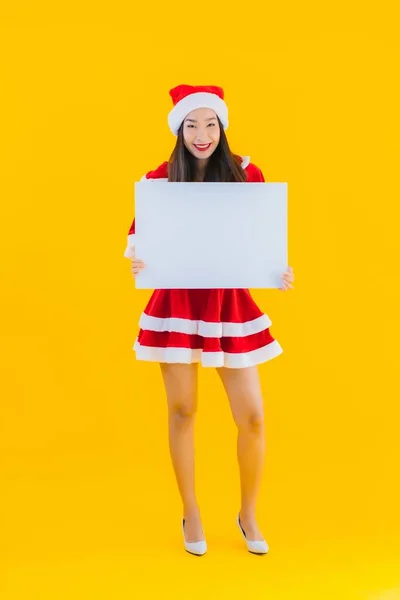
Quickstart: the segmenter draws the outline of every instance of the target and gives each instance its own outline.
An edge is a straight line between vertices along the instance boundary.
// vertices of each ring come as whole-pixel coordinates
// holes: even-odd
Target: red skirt
[[[174,289],[172,290],[155,290],[141,316],[139,323],[140,330],[133,347],[139,360],[173,363],[187,363],[199,362],[206,367],[218,367],[241,368],[252,366],[270,360],[283,352],[282,348],[272,336],[269,329],[271,322],[268,316],[262,313],[251,296],[248,289]]]

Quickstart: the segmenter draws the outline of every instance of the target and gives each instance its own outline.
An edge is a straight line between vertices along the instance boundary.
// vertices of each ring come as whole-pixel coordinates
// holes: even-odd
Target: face
[[[208,108],[199,108],[188,114],[185,118],[183,126],[183,135],[185,146],[196,158],[201,160],[208,159],[213,153],[217,147],[220,139],[220,129],[216,114],[214,111]]]

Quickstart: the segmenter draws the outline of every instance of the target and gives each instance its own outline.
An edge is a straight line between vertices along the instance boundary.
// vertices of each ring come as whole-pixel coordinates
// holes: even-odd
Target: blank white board
[[[191,183],[180,183],[152,180],[135,182],[135,237],[136,257],[145,261],[146,267],[136,278],[136,287],[143,289],[279,288],[282,284],[281,276],[287,268],[287,183],[217,183],[211,182]]]

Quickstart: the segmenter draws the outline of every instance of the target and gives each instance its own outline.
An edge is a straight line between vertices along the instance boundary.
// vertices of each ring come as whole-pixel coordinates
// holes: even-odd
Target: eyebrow
[[[198,120],[192,119],[187,118],[186,121],[188,121],[196,123],[197,121]],[[216,117],[213,117],[205,119],[206,121],[215,120],[216,120]]]

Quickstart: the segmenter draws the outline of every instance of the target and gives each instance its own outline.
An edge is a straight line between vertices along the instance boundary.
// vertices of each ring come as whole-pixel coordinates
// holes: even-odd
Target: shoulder
[[[264,182],[265,180],[262,172],[260,168],[250,161],[250,156],[245,156],[234,154],[235,159],[236,159],[244,170],[247,176],[247,182]]]
[[[166,179],[168,179],[168,161],[165,161],[155,169],[147,172],[146,174],[142,176],[141,181],[146,180],[157,179],[161,180]]]
[[[246,174],[247,172],[247,177],[249,182],[265,182],[264,176],[260,168],[253,163],[250,162],[246,168],[245,169]]]

